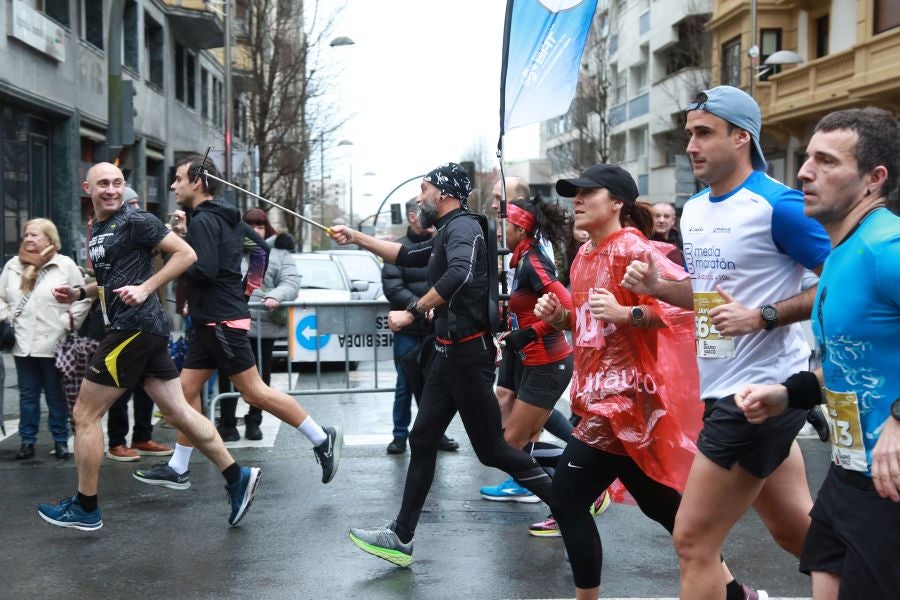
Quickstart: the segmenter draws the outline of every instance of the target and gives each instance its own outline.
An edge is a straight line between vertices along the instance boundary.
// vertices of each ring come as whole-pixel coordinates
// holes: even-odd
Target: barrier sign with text
[[[369,305],[358,306],[346,305],[303,307],[297,306],[289,307],[289,354],[291,362],[316,362],[317,356],[323,362],[385,360],[393,358],[393,335],[388,326],[388,307]]]

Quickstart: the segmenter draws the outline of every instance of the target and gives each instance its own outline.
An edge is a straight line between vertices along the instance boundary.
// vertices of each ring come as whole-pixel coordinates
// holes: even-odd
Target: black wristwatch
[[[643,327],[646,316],[646,314],[643,308],[639,306],[633,306],[630,311],[631,325],[632,327],[639,328]]]
[[[76,288],[79,292],[79,296],[78,300],[81,301],[86,299],[86,290],[83,286],[79,285],[74,287],[75,290]]]
[[[892,403],[890,413],[893,418],[900,421],[900,397]]]
[[[422,316],[422,313],[418,310],[417,306],[418,300],[417,298],[412,298],[405,309],[415,317]]]
[[[771,305],[765,305],[760,308],[760,313],[765,325],[765,330],[769,331],[775,328],[778,324],[778,313],[776,308]]]

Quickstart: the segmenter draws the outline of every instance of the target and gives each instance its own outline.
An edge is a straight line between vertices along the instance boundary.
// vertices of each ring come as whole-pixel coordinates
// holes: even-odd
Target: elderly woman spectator
[[[275,339],[287,338],[287,309],[279,308],[280,302],[290,302],[296,300],[300,284],[294,261],[289,250],[284,250],[286,239],[277,235],[264,210],[250,207],[243,215],[243,220],[272,248],[261,287],[253,291],[250,302],[263,304],[264,309],[251,309],[251,328],[249,333],[252,351],[261,367],[259,371],[264,382],[269,385],[271,378],[272,355]],[[240,438],[236,426],[236,398],[221,400],[221,421],[219,432],[224,441],[235,441]],[[244,419],[246,440],[262,440],[261,423],[263,414],[259,408],[251,406]],[[248,259],[244,258],[241,271],[246,272]],[[281,237],[278,244],[275,237]]]
[[[0,273],[0,319],[10,319],[15,329],[15,344],[13,351],[19,386],[20,408],[19,434],[21,446],[16,459],[27,459],[34,456],[40,421],[40,397],[43,391],[48,408],[48,427],[54,439],[54,453],[58,459],[68,458],[68,406],[55,365],[54,351],[57,344],[67,333],[81,324],[89,311],[90,301],[84,300],[68,305],[58,303],[50,290],[59,285],[83,286],[83,276],[74,261],[60,253],[60,239],[56,226],[49,219],[37,218],[25,223],[22,242],[18,255],[7,262]]]

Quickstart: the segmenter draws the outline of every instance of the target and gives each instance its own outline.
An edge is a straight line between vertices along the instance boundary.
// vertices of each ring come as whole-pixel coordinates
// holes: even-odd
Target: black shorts
[[[238,374],[256,365],[256,360],[252,351],[247,331],[230,327],[223,324],[219,323],[213,325],[195,325],[189,340],[189,347],[183,368],[201,370],[218,369],[226,376]]]
[[[497,386],[505,388],[510,390],[517,391],[520,380],[521,381],[523,370],[522,362],[517,353],[506,347],[502,349],[502,361],[498,369]]]
[[[820,490],[810,514],[812,521],[800,558],[800,571],[808,574],[813,571],[830,573],[840,576],[839,599],[844,600],[854,599],[879,600],[896,599],[900,593],[900,504],[879,496],[871,479],[865,475],[832,465]]]
[[[105,386],[133,389],[147,377],[169,380],[179,378],[179,373],[168,352],[168,339],[160,335],[136,331],[124,331],[114,330],[105,335],[92,358],[84,379]]]
[[[570,355],[558,361],[544,365],[530,366],[523,366],[523,373],[516,394],[517,399],[528,404],[551,411],[571,380],[573,368],[573,355]]]
[[[754,425],[748,422],[743,412],[735,403],[733,394],[720,399],[703,399],[706,405],[703,418],[703,427],[698,437],[697,448],[705,457],[729,471],[736,462],[756,478],[765,478],[775,471],[788,456],[794,439],[806,421],[806,411],[789,408],[779,416],[770,418],[760,425]]]

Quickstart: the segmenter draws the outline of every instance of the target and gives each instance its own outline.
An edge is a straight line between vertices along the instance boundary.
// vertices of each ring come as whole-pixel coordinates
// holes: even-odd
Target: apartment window
[[[152,18],[145,11],[144,18],[144,35],[145,45],[148,62],[148,81],[162,90],[164,84],[164,39],[162,26]]]
[[[827,55],[829,51],[829,15],[827,14],[815,19],[815,57],[819,58]]]
[[[625,101],[627,96],[627,80],[623,71],[615,70],[613,77],[613,105],[619,104]]]
[[[68,28],[70,24],[69,11],[69,4],[68,0],[45,0],[39,2],[38,9],[58,23]]]
[[[209,118],[209,73],[206,68],[201,67],[200,74],[201,95],[200,99],[201,107],[201,114],[203,118]]]
[[[722,47],[721,74],[721,84],[739,87],[741,80],[741,44],[739,36],[725,43]]]
[[[196,99],[195,95],[196,85],[196,56],[179,43],[175,42],[175,96],[177,100],[185,103],[189,108],[196,108]]]
[[[80,20],[82,37],[85,41],[99,49],[104,49],[103,38],[104,25],[103,3],[95,0],[82,0],[79,5],[80,11]]]
[[[894,0],[876,0],[874,14],[874,33],[878,34],[896,27],[900,27],[900,4]]]
[[[647,129],[643,127],[641,128],[635,129],[630,132],[629,148],[632,153],[631,160],[644,160],[647,156]]]
[[[632,96],[643,93],[647,91],[649,74],[649,47],[646,45],[640,48],[641,61],[630,69],[631,73],[632,85],[631,89]]]
[[[632,90],[633,90],[635,94],[639,94],[643,93],[647,90],[648,80],[648,64],[646,61],[631,67]]]
[[[760,80],[765,81],[771,76],[780,72],[781,65],[764,65],[765,60],[774,53],[782,49],[782,30],[780,29],[760,29],[760,64],[766,70],[764,74],[760,76]]]
[[[137,2],[134,0],[129,0],[124,4],[123,23],[123,64],[137,73],[139,70],[139,47],[138,10]]]
[[[625,162],[626,152],[626,137],[623,133],[618,135],[614,135],[610,137],[609,158],[610,163],[615,164],[620,164]]]

